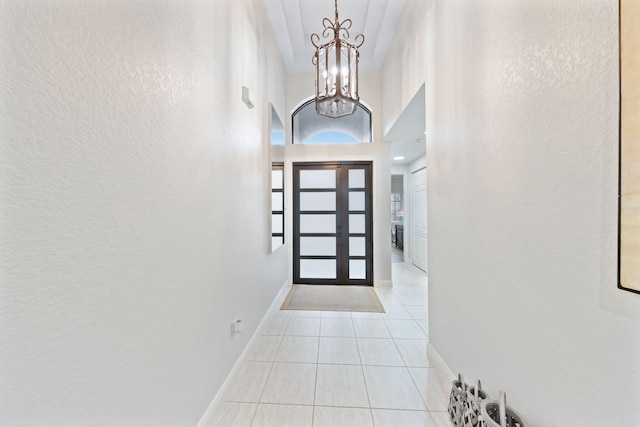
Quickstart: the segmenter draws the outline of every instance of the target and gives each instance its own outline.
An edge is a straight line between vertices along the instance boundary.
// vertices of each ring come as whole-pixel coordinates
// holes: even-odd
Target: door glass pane
[[[336,260],[314,260],[302,259],[300,262],[300,277],[310,279],[316,278],[319,279],[337,279],[336,270]]]
[[[300,202],[300,211],[336,211],[336,192],[300,192],[299,196]]]
[[[349,256],[366,256],[366,250],[365,237],[349,237]]]
[[[336,256],[336,237],[300,237],[300,256]]]
[[[365,211],[365,192],[358,192],[351,191],[349,194],[349,211]]]
[[[277,248],[282,245],[284,244],[282,236],[273,236],[272,239],[272,248]]]
[[[357,234],[355,233],[361,234],[365,233],[365,214],[349,214],[349,233],[352,234]]]
[[[273,192],[272,195],[272,211],[283,211],[283,193],[279,192]]]
[[[283,233],[283,215],[281,214],[273,214],[272,217],[272,233]]]
[[[349,169],[349,188],[365,188],[365,169]]]
[[[300,233],[336,233],[336,214],[319,215],[301,214],[300,217]]]
[[[272,170],[272,189],[283,189],[283,170],[279,169],[277,170]]]
[[[366,260],[349,260],[349,279],[366,279]]]
[[[328,170],[325,169],[321,170],[300,170],[300,189],[329,189],[336,188],[336,170]]]

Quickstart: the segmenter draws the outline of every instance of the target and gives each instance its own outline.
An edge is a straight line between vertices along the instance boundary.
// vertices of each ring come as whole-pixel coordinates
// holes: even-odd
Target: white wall
[[[292,215],[293,211],[291,165],[296,162],[335,161],[353,161],[358,160],[373,161],[373,201],[374,253],[374,286],[391,286],[391,249],[389,243],[389,234],[390,214],[389,210],[390,180],[390,144],[382,142],[382,109],[380,95],[380,77],[378,72],[360,72],[359,89],[361,101],[372,111],[373,142],[369,144],[315,145],[292,144],[289,139],[285,151],[288,188],[285,188],[287,209],[286,224],[288,235],[292,236]],[[291,74],[287,81],[287,109],[286,128],[291,130],[291,114],[305,101],[314,96],[314,74]],[[289,277],[291,281],[293,276],[292,246],[288,244],[289,252]],[[291,138],[290,131],[286,137]]]
[[[455,373],[461,371],[469,380],[480,377],[492,396],[500,389],[507,391],[509,401],[535,426],[636,426],[640,416],[640,296],[616,290],[617,182],[617,0],[564,1],[528,0],[518,2],[457,0],[412,1],[408,1],[395,43],[417,54],[403,57],[402,70],[425,69],[426,93],[428,179],[430,342]],[[408,70],[400,80],[384,89],[385,106],[406,105],[418,79]],[[385,126],[393,122],[397,114],[394,107],[385,116]],[[390,55],[384,72],[392,72],[397,55]]]
[[[263,141],[268,100],[285,112],[284,70],[261,2],[247,0],[73,1],[6,0],[0,3],[0,195],[0,424],[13,426],[196,425],[286,279],[286,251],[267,254],[267,153]],[[250,87],[255,108],[249,111],[241,101],[241,85]],[[243,318],[244,333],[230,338],[230,321]]]

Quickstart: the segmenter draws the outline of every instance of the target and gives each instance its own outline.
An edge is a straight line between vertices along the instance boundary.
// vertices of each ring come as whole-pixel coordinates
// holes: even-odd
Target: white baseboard
[[[449,380],[447,381],[451,381],[456,377],[453,372],[449,367],[444,360],[430,343],[428,343],[427,348],[427,355],[428,359],[433,365],[436,370],[445,376]]]
[[[381,281],[377,281],[374,285],[376,287],[393,287],[392,280],[379,280]]]
[[[291,287],[287,279],[276,297],[262,319],[256,330],[225,380],[214,397],[210,404],[198,423],[196,427],[205,427],[211,417],[222,401],[231,384],[232,384],[240,368],[246,360],[253,346],[268,322],[272,314],[279,310]]]

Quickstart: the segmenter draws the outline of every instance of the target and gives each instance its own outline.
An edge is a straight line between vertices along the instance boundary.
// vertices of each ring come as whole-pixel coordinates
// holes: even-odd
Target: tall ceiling
[[[334,0],[264,0],[277,42],[288,72],[293,73],[314,72],[311,59],[315,51],[310,39],[312,33],[317,33],[321,36],[323,29],[322,21],[325,17],[334,22]],[[361,70],[376,70],[381,67],[392,38],[405,0],[338,0],[338,8],[340,20],[351,19],[353,24],[349,40],[353,41],[356,35],[362,33],[365,37],[364,45],[360,49],[360,62],[359,66]]]

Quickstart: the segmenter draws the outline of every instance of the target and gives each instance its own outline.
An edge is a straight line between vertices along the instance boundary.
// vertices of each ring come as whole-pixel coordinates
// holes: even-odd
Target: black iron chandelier
[[[322,22],[324,27],[322,38],[331,38],[326,44],[319,44],[320,36],[315,33],[311,35],[311,41],[316,50],[312,60],[316,70],[316,110],[319,114],[335,118],[353,114],[359,102],[358,83],[358,68],[359,54],[358,49],[364,42],[364,37],[361,33],[354,38],[356,44],[351,44],[347,42],[352,24],[351,18],[340,22],[338,13],[337,0],[335,0],[335,23],[328,18],[324,18]]]

